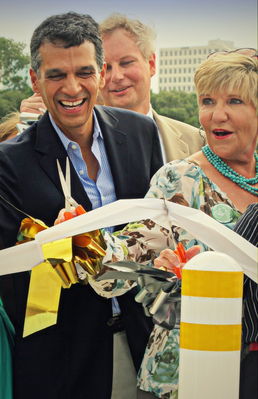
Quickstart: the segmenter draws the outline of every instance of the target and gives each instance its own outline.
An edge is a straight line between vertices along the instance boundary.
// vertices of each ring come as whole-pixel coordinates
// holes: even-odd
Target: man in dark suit
[[[161,153],[156,128],[151,119],[129,111],[95,105],[98,91],[104,85],[105,73],[102,48],[97,25],[90,16],[72,13],[49,17],[34,31],[31,42],[31,79],[34,91],[42,95],[48,111],[40,120],[15,139],[0,145],[0,240],[5,248],[14,245],[23,215],[18,209],[44,221],[48,226],[52,225],[60,209],[64,207],[64,199],[56,166],[56,158],[65,168],[65,158],[69,155],[71,166],[72,197],[88,210],[118,199],[143,197],[147,191],[150,178],[162,164]],[[75,285],[61,294],[57,324],[22,339],[23,325],[29,281],[29,272],[3,276],[0,283],[0,295],[16,330],[16,346],[14,356],[14,399],[110,399],[112,384],[112,363],[113,347],[112,310],[111,301],[97,295],[90,286]],[[136,304],[125,295],[120,298],[120,305],[132,354],[136,368],[140,365],[149,333],[148,325]],[[130,341],[130,322],[134,323],[135,336]]]

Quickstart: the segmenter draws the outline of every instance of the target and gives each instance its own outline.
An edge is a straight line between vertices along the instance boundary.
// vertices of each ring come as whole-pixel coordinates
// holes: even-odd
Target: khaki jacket
[[[166,157],[166,161],[169,162],[176,159],[183,159],[196,152],[200,150],[202,146],[206,143],[205,136],[201,135],[198,129],[190,125],[167,117],[160,115],[154,110],[152,109],[154,119],[158,128],[160,135],[162,139],[165,151]]]

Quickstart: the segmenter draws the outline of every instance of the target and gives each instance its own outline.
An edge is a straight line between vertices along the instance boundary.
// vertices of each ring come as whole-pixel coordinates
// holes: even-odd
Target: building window
[[[163,64],[163,60],[160,60],[160,66],[164,65]]]

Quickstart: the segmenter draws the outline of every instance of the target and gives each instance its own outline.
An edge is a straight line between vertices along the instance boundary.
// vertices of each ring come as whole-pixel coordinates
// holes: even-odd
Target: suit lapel
[[[95,110],[100,127],[103,135],[104,141],[109,163],[111,170],[115,187],[116,194],[118,199],[122,197],[122,195],[129,183],[129,156],[127,138],[127,134],[119,129],[117,128],[118,120],[115,115],[110,108],[96,106]]]
[[[55,131],[49,119],[48,113],[46,113],[37,124],[37,133],[35,145],[35,149],[38,160],[41,167],[45,172],[56,187],[57,187],[61,194],[63,194],[57,169],[56,159],[59,159],[63,171],[65,174],[65,166],[67,153]],[[71,162],[70,161],[71,173],[71,192],[74,199],[88,210],[92,210],[92,205]]]

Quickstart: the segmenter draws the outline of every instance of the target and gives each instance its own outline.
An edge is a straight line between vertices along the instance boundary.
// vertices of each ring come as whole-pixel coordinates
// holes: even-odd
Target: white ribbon
[[[42,231],[36,234],[34,241],[9,248],[0,251],[0,275],[8,274],[28,270],[40,263],[44,260],[41,248],[42,244],[94,230],[106,227],[114,226],[144,219],[151,219],[163,227],[169,229],[172,223],[186,230],[196,238],[201,241],[214,250],[220,252],[225,253],[234,258],[242,267],[246,275],[257,283],[258,279],[257,248],[242,237],[237,234],[199,210],[166,201],[159,199],[133,199],[131,200],[119,200]]]

